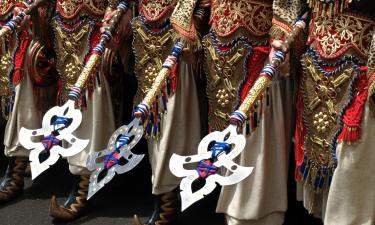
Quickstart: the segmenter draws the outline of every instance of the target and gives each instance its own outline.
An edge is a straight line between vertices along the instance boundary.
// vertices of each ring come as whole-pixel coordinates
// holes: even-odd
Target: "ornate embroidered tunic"
[[[301,181],[313,192],[317,194],[323,192],[327,193],[337,164],[336,149],[339,142],[354,143],[361,137],[361,130],[360,126],[363,116],[365,103],[367,99],[369,72],[368,62],[371,49],[370,45],[374,34],[375,20],[365,12],[372,12],[368,7],[364,7],[367,1],[356,2],[349,5],[347,1],[325,2],[318,0],[310,0],[308,3],[311,13],[307,42],[308,49],[302,57],[303,72],[300,81],[299,95],[297,103],[296,154],[297,167],[296,174],[297,179]],[[295,15],[302,1],[293,2],[297,7],[286,7],[285,1],[278,1],[274,21],[274,25],[287,32],[293,21],[285,15]],[[314,212],[314,197],[310,202],[309,212]]]
[[[82,70],[89,53],[98,42],[100,38],[100,28],[102,24],[101,21],[106,11],[107,7],[116,5],[112,1],[94,0],[58,0],[56,3],[56,13],[52,21],[52,24],[55,35],[55,50],[57,54],[57,68],[60,78],[60,85],[61,89],[59,93],[60,102],[66,100],[68,91],[75,83]],[[95,75],[92,80],[88,82],[87,89],[89,93],[93,91],[95,83]]]
[[[15,33],[11,34],[11,38],[6,38],[2,41],[0,51],[0,85],[1,107],[2,112],[4,117],[7,118],[9,113],[11,112],[14,100],[14,86],[17,85],[23,76],[23,73],[21,73],[21,68],[23,67],[24,59],[28,47],[31,41],[31,36],[28,30],[19,32],[19,34]],[[14,0],[5,0],[0,2],[0,26],[5,25],[13,16],[13,10],[16,6],[21,7],[25,7],[22,1]]]
[[[209,100],[209,125],[212,130],[224,130],[228,125],[230,114],[237,109],[251,88],[258,89],[254,85],[268,57],[270,49],[269,42],[272,23],[272,9],[273,1],[249,0],[213,0],[211,8],[211,32],[201,41],[204,47],[205,59],[204,65],[207,77],[207,93]],[[236,185],[223,186],[216,212],[225,213],[227,225],[257,224],[282,224],[287,206],[287,167],[288,161],[286,155],[288,147],[288,129],[284,122],[287,117],[284,111],[283,104],[287,102],[282,94],[284,82],[281,82],[281,78],[277,75],[268,90],[261,96],[251,108],[248,114],[246,123],[241,131],[246,135],[246,147],[236,161],[244,166],[252,166],[256,168],[250,176]],[[271,181],[274,185],[269,185]]]
[[[173,46],[173,30],[171,25],[169,19],[178,0],[142,0],[140,3],[140,15],[133,22],[134,35],[133,42],[133,47],[136,61],[135,68],[135,72],[138,82],[138,90],[134,100],[135,104],[139,104],[142,100],[154,81],[159,72],[163,62],[170,52]],[[167,98],[172,95],[176,87],[176,73],[172,73],[168,79],[167,90],[163,91],[154,104],[149,120],[145,123],[146,129],[146,136],[157,138],[159,137],[161,131],[160,126],[161,124],[162,114],[166,109]]]
[[[226,127],[230,115],[239,105],[244,98],[246,92],[250,89],[262,67],[268,53],[269,49],[266,45],[269,38],[269,31],[271,27],[272,9],[272,1],[255,1],[241,0],[239,1],[217,0],[212,1],[210,21],[211,25],[211,32],[203,39],[203,45],[205,48],[205,66],[208,84],[207,93],[209,100],[209,118],[210,128],[214,130],[221,130]],[[251,116],[251,123],[248,130],[255,128],[258,121],[257,114],[262,107],[255,106]]]
[[[140,3],[140,11],[147,21],[148,22],[156,22],[166,18],[167,17],[169,17],[173,10],[177,2],[177,0],[141,0]]]

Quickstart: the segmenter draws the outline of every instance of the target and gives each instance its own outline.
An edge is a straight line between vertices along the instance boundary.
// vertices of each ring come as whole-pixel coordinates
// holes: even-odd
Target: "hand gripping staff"
[[[6,23],[0,30],[0,38],[2,38],[6,36],[8,34],[16,30],[26,16],[31,14],[34,10],[38,9],[43,3],[47,2],[47,0],[36,0],[35,2],[30,5],[24,10],[15,17]]]
[[[251,107],[270,84],[275,73],[276,73],[279,66],[285,59],[285,53],[281,51],[277,51],[274,55],[271,62],[264,67],[254,85],[249,91],[244,101],[236,111],[231,114],[229,127],[222,131],[213,132],[206,136],[200,143],[198,147],[198,154],[190,156],[181,156],[176,154],[172,155],[169,165],[171,171],[175,176],[183,178],[180,184],[182,205],[181,210],[183,211],[196,202],[200,200],[213,191],[216,187],[216,182],[220,185],[232,185],[242,181],[252,173],[253,167],[243,167],[232,161],[244,150],[246,143],[246,139],[244,135],[238,133],[238,131],[243,125]],[[306,27],[305,20],[307,16],[305,13],[304,17],[296,22],[292,32],[288,36],[285,42],[288,50],[290,46],[300,31]],[[200,180],[205,182],[203,187],[193,192],[192,187],[193,183]],[[232,173],[228,176],[223,176],[218,173],[223,167]],[[197,164],[196,168],[192,170],[184,169],[190,164]]]
[[[152,105],[178,60],[184,47],[183,42],[177,41],[174,46],[171,53],[164,62],[162,68],[142,102],[135,108],[133,121],[130,124],[122,126],[113,133],[108,143],[107,149],[90,155],[87,162],[87,168],[91,171],[93,171],[91,175],[88,195],[88,199],[92,197],[97,192],[106,184],[112,180],[116,173],[121,174],[131,170],[140,163],[144,156],[145,155],[137,155],[132,153],[131,150],[139,141],[142,137],[144,132],[143,122],[147,119]]]
[[[32,172],[32,179],[34,179],[58,161],[60,155],[63,157],[69,157],[77,154],[83,150],[88,145],[89,141],[80,139],[74,136],[73,133],[80,125],[82,120],[82,114],[80,110],[75,108],[75,102],[79,99],[88,79],[100,63],[101,57],[108,43],[112,39],[112,35],[119,22],[122,15],[124,14],[128,7],[127,3],[121,2],[117,7],[117,11],[108,25],[105,32],[103,32],[100,41],[93,49],[87,62],[74,86],[70,91],[68,95],[69,99],[63,106],[56,106],[47,111],[43,118],[42,124],[42,128],[35,130],[30,130],[22,127],[19,133],[20,143],[27,149],[31,150],[29,158]],[[48,152],[49,156],[47,159],[41,162],[39,157],[42,152]],[[63,140],[67,142],[69,146],[65,148],[61,145]],[[41,137],[41,141],[35,141],[36,137]]]

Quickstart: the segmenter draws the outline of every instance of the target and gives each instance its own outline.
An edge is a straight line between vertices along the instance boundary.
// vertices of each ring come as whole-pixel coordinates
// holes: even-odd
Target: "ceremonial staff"
[[[6,23],[0,30],[0,39],[4,37],[8,34],[16,30],[26,16],[31,14],[34,10],[38,9],[43,3],[48,2],[48,0],[36,0],[35,2],[30,5],[16,16]]]
[[[165,84],[168,77],[178,61],[182,52],[184,44],[180,41],[177,41],[174,46],[171,53],[164,62],[161,70],[156,77],[151,87],[146,94],[142,102],[135,108],[133,121],[129,124],[121,127],[113,133],[105,150],[91,154],[87,162],[87,167],[92,173],[90,179],[88,198],[89,199],[107,183],[112,180],[116,173],[121,174],[131,170],[140,163],[144,156],[145,155],[137,155],[132,153],[131,150],[139,141],[142,137],[144,132],[144,128],[143,124],[148,117],[150,112],[150,109]]]
[[[93,73],[95,73],[107,45],[112,38],[114,32],[118,26],[120,20],[128,8],[127,2],[120,2],[116,9],[115,13],[102,34],[99,43],[93,48],[83,69],[75,84],[71,89],[68,95],[69,99],[63,106],[56,106],[47,111],[43,118],[42,124],[42,128],[35,130],[30,130],[22,127],[19,133],[20,142],[25,148],[31,150],[29,157],[33,179],[49,168],[52,165],[56,163],[60,156],[65,157],[69,157],[80,153],[88,144],[90,140],[80,140],[72,134],[80,125],[82,121],[82,114],[81,109],[75,109],[76,101],[79,100],[88,80]],[[44,161],[40,163],[39,156],[44,151],[49,152],[49,157]],[[63,140],[69,143],[69,147],[65,148],[61,146]],[[39,143],[32,140],[39,136],[43,137]]]
[[[213,132],[203,138],[198,147],[198,154],[191,156],[182,156],[175,154],[171,157],[169,166],[171,171],[175,176],[183,178],[180,185],[181,193],[182,211],[212,192],[216,187],[216,183],[223,185],[232,185],[238,183],[251,174],[253,167],[243,167],[233,162],[233,161],[244,149],[246,145],[246,140],[244,135],[238,132],[243,127],[251,108],[271,83],[273,77],[276,73],[281,63],[284,61],[286,53],[298,35],[306,26],[305,21],[308,15],[306,12],[295,24],[291,33],[288,34],[284,43],[287,50],[286,52],[279,51],[275,52],[270,63],[265,65],[258,78],[244,100],[239,109],[232,113],[229,121],[230,125],[223,131],[219,131]],[[199,180],[205,180],[204,186],[193,192],[192,187],[192,183]],[[219,174],[220,168],[224,168],[232,173],[228,176],[223,176]],[[196,168],[192,170],[185,169],[187,164],[197,164]]]

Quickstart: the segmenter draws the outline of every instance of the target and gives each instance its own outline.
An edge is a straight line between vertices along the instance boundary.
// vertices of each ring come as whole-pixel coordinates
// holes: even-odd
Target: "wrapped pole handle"
[[[153,83],[142,102],[136,108],[134,112],[134,116],[138,118],[144,119],[148,116],[150,108],[153,103],[153,102],[160,91],[167,78],[170,74],[178,60],[181,55],[184,46],[183,42],[179,41],[177,41],[174,46],[171,53],[164,62],[161,70],[158,74]]]
[[[306,22],[305,21],[309,13],[305,13],[294,25],[292,30],[286,38],[284,44],[287,50],[286,52],[280,51],[276,51],[271,60],[271,62],[265,65],[258,78],[252,87],[247,94],[245,99],[238,109],[231,115],[230,119],[230,123],[241,127],[244,123],[251,108],[259,97],[267,88],[271,84],[273,76],[275,75],[278,70],[280,65],[285,59],[286,54],[290,49],[291,45],[302,30],[304,30],[306,26]]]
[[[5,24],[0,30],[0,38],[2,38],[6,35],[12,32],[17,29],[17,28],[21,23],[26,16],[31,14],[34,10],[38,8],[44,3],[48,1],[49,0],[36,0],[35,2],[30,5],[23,11],[16,16]]]
[[[128,8],[128,3],[124,2],[120,2],[116,9],[116,12],[113,16],[109,23],[105,28],[105,30],[102,34],[99,43],[93,48],[92,53],[86,63],[82,71],[75,84],[71,89],[69,93],[69,99],[76,101],[76,100],[80,98],[82,90],[84,89],[88,80],[91,75],[95,70],[100,62],[102,56],[109,42],[112,38],[115,30],[118,26],[120,20],[125,13]]]

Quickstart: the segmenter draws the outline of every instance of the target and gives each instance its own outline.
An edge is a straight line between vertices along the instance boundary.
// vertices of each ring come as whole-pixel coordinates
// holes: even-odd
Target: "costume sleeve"
[[[273,15],[272,26],[270,34],[273,39],[281,39],[283,36],[291,31],[295,21],[301,15],[302,11],[306,8],[306,4],[305,0],[273,0]]]
[[[171,16],[171,22],[173,27],[180,36],[186,39],[191,41],[195,41],[196,37],[196,30],[193,21],[193,17],[195,6],[198,1],[199,0],[179,0]]]
[[[200,4],[201,0],[179,0],[171,16],[171,23],[173,27],[176,32],[176,38],[182,39],[186,42],[187,46],[195,48],[199,45],[199,39],[197,30],[195,26],[195,22],[194,20],[196,16],[201,16],[204,12],[201,7],[205,7],[205,5]],[[202,1],[205,2],[207,1]]]

